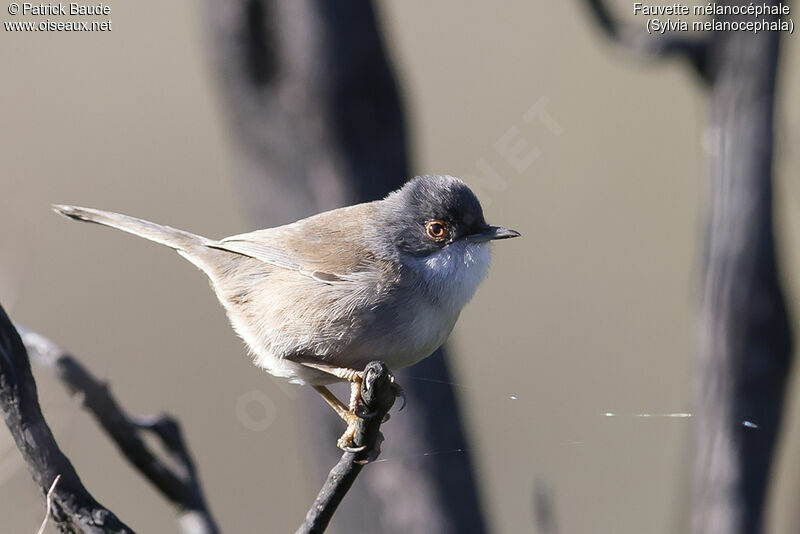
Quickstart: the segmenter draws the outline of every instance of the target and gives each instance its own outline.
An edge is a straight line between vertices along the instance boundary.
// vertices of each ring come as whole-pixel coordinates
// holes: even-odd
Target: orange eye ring
[[[449,236],[449,230],[446,223],[440,220],[432,220],[425,223],[425,228],[427,237],[436,242],[444,242]]]

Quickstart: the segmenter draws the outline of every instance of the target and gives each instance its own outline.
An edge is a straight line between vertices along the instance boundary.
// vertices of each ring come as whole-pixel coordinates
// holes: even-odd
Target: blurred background
[[[450,340],[453,387],[464,413],[470,451],[434,450],[415,453],[416,461],[436,463],[441,455],[471,454],[490,532],[535,532],[534,510],[537,491],[550,495],[560,533],[674,533],[687,529],[690,419],[666,415],[688,412],[707,169],[703,143],[709,110],[705,90],[684,63],[638,61],[604,39],[580,2],[441,2],[390,0],[376,6],[407,113],[413,174],[446,173],[462,177],[480,195],[488,221],[520,230],[524,237],[495,247],[491,273],[461,317]],[[49,211],[49,203],[72,203],[123,212],[216,238],[254,229],[246,216],[232,139],[209,53],[215,47],[202,10],[194,2],[114,2],[108,33],[0,33],[0,71],[4,72],[0,116],[0,300],[13,319],[65,346],[109,385],[131,413],[172,413],[182,422],[211,506],[223,530],[230,532],[290,532],[296,528],[323,480],[308,463],[308,449],[334,448],[334,442],[310,443],[298,401],[308,393],[279,383],[253,367],[201,273],[167,249],[108,229],[71,223]],[[140,532],[177,532],[171,507],[121,459],[113,445],[54,379],[37,371],[42,405],[58,440],[92,494]],[[779,89],[776,173],[780,257],[790,308],[800,308],[800,189],[796,180],[800,119],[800,44],[795,37],[785,37]],[[0,431],[0,522],[3,532],[33,532],[42,519],[44,504],[4,427]],[[792,383],[769,501],[769,532],[790,532],[800,524],[794,497],[800,489],[797,408]],[[376,471],[409,460],[386,443]],[[519,141],[529,148],[520,162],[505,157],[502,148]]]

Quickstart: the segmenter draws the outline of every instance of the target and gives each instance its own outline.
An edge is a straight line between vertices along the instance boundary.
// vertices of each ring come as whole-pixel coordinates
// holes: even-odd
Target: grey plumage
[[[236,332],[245,340],[257,364],[272,374],[297,382],[319,385],[337,381],[335,376],[304,364],[360,370],[371,360],[382,359],[392,370],[409,365],[431,354],[446,339],[460,312],[488,270],[488,240],[519,235],[511,231],[487,226],[477,199],[461,180],[443,175],[416,178],[386,199],[329,211],[286,225],[215,240],[129,216],[99,210],[59,205],[53,209],[67,217],[113,227],[173,248],[206,273]],[[432,239],[425,230],[433,219],[447,230],[446,239]]]

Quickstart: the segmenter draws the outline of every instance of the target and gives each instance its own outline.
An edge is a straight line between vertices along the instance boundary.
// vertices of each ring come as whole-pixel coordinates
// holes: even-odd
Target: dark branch
[[[337,507],[354,482],[364,465],[377,457],[381,440],[380,427],[397,396],[397,388],[387,367],[381,362],[376,361],[366,365],[362,387],[362,402],[364,410],[372,414],[371,418],[359,420],[354,440],[355,447],[365,446],[364,451],[355,453],[351,452],[344,452],[340,460],[329,473],[328,477],[308,513],[304,522],[295,534],[318,534],[324,532]]]
[[[46,495],[56,477],[61,476],[58,484],[51,494],[52,502],[51,514],[55,525],[61,532],[102,534],[109,533],[127,534],[134,532],[106,508],[96,501],[83,485],[70,461],[60,450],[50,429],[44,419],[39,405],[37,391],[26,350],[20,337],[4,310],[0,306],[0,404],[5,422],[25,460],[35,482],[39,487],[42,494]]]
[[[775,217],[773,171],[777,89],[781,32],[717,31],[712,34],[710,69],[713,73],[710,97],[709,153],[710,171],[709,207],[705,237],[704,260],[698,291],[700,297],[698,323],[699,331],[693,393],[694,450],[692,526],[694,532],[736,534],[762,532],[765,504],[784,405],[784,393],[793,361],[793,334],[779,267],[779,252],[774,225]],[[777,15],[764,16],[767,21],[777,21]],[[733,5],[735,0],[720,3]]]
[[[180,523],[182,531],[188,534],[217,534],[219,531],[206,504],[194,464],[177,422],[169,416],[146,418],[135,418],[127,415],[111,393],[107,385],[97,379],[73,357],[45,338],[24,328],[17,326],[31,359],[38,365],[50,371],[62,382],[72,394],[80,395],[85,409],[94,417],[128,461],[180,510]],[[163,462],[149,449],[143,438],[144,432],[150,432],[159,438],[170,457],[170,463]]]
[[[708,46],[707,41],[699,39],[686,37],[677,32],[656,36],[648,34],[645,28],[620,23],[613,15],[604,0],[584,0],[587,6],[606,35],[615,42],[639,55],[653,57],[662,57],[675,56],[682,57],[690,61],[695,70],[703,79],[707,81],[706,62]]]
[[[760,532],[763,528],[765,502],[784,403],[784,393],[793,363],[793,334],[779,269],[779,254],[774,227],[773,166],[776,100],[781,32],[712,31],[699,52],[690,52],[709,86],[711,110],[708,149],[710,165],[710,198],[704,249],[704,263],[699,285],[698,341],[693,392],[694,432],[693,498],[691,520],[692,532],[736,534]],[[614,21],[602,1],[586,0],[604,31],[618,41],[624,41],[623,31]],[[724,15],[717,22],[733,21],[736,16]],[[735,0],[719,0],[721,6],[735,5]],[[777,22],[778,15],[765,15],[766,21]]]

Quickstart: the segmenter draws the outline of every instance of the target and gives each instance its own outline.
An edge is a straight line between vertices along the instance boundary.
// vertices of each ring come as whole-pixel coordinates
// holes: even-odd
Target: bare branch
[[[207,506],[192,458],[185,443],[178,422],[166,415],[150,418],[135,418],[127,415],[111,393],[107,385],[97,379],[73,357],[43,336],[17,325],[23,341],[33,361],[38,365],[51,371],[72,393],[81,395],[84,406],[114,442],[125,457],[142,474],[169,500],[179,509],[181,530],[188,534],[218,534],[219,531]],[[148,447],[143,439],[143,432],[150,432],[157,436],[169,454],[171,462],[167,463],[158,458]]]
[[[27,464],[34,480],[44,495],[48,492],[55,478],[61,476],[59,483],[52,493],[52,518],[58,529],[64,533],[119,534],[130,534],[134,532],[106,508],[96,501],[83,485],[70,461],[59,448],[41,412],[36,387],[25,346],[4,310],[0,306],[0,406],[4,420]]]
[[[692,532],[707,534],[743,534],[763,531],[765,504],[784,405],[784,394],[793,363],[793,321],[789,315],[779,265],[780,250],[774,227],[775,216],[773,167],[776,111],[776,98],[782,32],[714,31],[713,35],[710,70],[714,72],[710,95],[710,118],[708,152],[710,166],[709,203],[705,235],[704,262],[698,286],[699,302],[697,346],[692,390],[694,463],[693,469]],[[764,19],[778,20],[774,14]]]
[[[387,367],[381,362],[373,361],[365,367],[361,401],[366,412],[371,414],[371,418],[359,420],[354,440],[356,447],[365,446],[364,452],[344,452],[340,460],[330,472],[327,479],[310,509],[304,522],[295,534],[318,534],[324,532],[336,509],[350,488],[365,464],[377,458],[382,437],[379,430],[388,412],[393,405],[397,395],[397,388]]]
[[[732,534],[760,532],[763,528],[766,496],[784,405],[784,394],[793,363],[794,338],[779,268],[779,252],[774,227],[773,170],[776,100],[781,32],[712,31],[705,43],[662,43],[662,55],[699,45],[699,50],[686,52],[709,85],[711,114],[707,147],[710,164],[709,210],[706,224],[703,266],[699,286],[698,338],[692,399],[694,411],[691,532],[706,534]],[[585,0],[605,32],[618,42],[626,42],[627,29],[619,27],[601,0]],[[717,22],[733,21],[738,15],[723,15]],[[780,20],[777,14],[763,16],[769,23]],[[735,5],[735,0],[719,0],[721,6]]]
[[[606,4],[605,0],[585,0],[585,3],[606,35],[615,42],[639,55],[653,57],[679,56],[688,59],[704,80],[708,77],[705,68],[708,45],[707,41],[694,38],[688,38],[678,32],[655,36],[647,33],[644,28],[635,28],[630,25],[621,23],[615,18]]]

